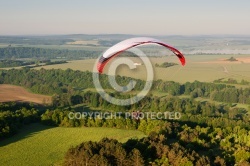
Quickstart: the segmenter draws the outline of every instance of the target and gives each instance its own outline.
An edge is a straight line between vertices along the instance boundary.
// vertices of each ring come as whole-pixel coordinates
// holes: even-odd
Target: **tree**
[[[133,149],[130,154],[129,157],[129,165],[138,166],[144,166],[144,161],[142,156],[139,150],[137,149]]]

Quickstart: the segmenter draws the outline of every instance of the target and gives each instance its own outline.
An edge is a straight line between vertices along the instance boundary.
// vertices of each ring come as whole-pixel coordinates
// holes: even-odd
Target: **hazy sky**
[[[188,35],[211,34],[250,34],[250,0],[123,0],[42,0],[0,0],[0,35],[28,35],[47,34],[98,34],[102,33],[139,34],[164,35]]]

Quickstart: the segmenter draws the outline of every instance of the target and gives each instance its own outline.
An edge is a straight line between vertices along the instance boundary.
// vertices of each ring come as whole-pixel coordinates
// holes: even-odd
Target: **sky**
[[[221,34],[250,35],[250,0],[158,0],[128,0],[124,1],[112,0],[45,0],[38,1],[34,0],[0,0],[0,35],[37,35],[60,34],[137,34],[160,35],[214,35]]]

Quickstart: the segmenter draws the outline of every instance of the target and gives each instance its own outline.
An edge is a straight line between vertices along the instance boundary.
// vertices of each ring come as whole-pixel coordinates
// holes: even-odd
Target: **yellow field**
[[[155,67],[155,62],[160,64],[164,62],[174,62],[179,64],[178,59],[174,56],[158,58],[150,58],[153,65],[154,71],[154,80],[161,79],[165,81],[169,80],[183,83],[189,81],[191,82],[196,80],[200,81],[211,82],[217,79],[224,78],[233,78],[240,81],[242,79],[250,81],[250,63],[247,63],[250,58],[250,55],[234,55],[234,57],[245,60],[242,62],[225,62],[224,59],[232,57],[229,55],[194,55],[186,56],[187,65],[183,67],[179,65],[167,68],[163,68]],[[93,71],[94,64],[96,60],[94,58],[89,60],[84,60],[70,61],[69,63],[56,65],[45,66],[42,68],[49,69],[65,69],[70,68],[74,70],[87,71]],[[117,74],[125,76],[129,76],[134,78],[145,79],[146,77],[145,65],[137,66],[136,69],[130,70],[126,65],[122,65],[117,68]],[[106,74],[108,73],[108,69],[114,60],[111,60],[105,68],[104,73]],[[135,62],[141,62],[140,58],[131,58]],[[35,68],[40,69],[41,67]]]

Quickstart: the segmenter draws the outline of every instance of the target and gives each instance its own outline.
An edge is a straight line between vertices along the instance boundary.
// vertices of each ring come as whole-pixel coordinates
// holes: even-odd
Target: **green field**
[[[229,58],[233,56],[237,58],[250,58],[250,55],[186,55],[186,62],[187,60],[186,66],[183,67],[179,65],[167,68],[163,68],[155,67],[155,63],[172,62],[179,63],[177,58],[174,56],[167,56],[159,58],[150,58],[154,69],[154,80],[161,79],[165,81],[174,81],[184,83],[188,81],[192,82],[196,80],[204,82],[212,82],[217,79],[225,79],[232,78],[241,81],[242,79],[250,81],[250,74],[249,76],[250,68],[250,63],[238,62],[236,63],[226,62],[220,59],[225,59]],[[86,60],[69,61],[69,63],[56,65],[45,66],[42,68],[49,69],[65,69],[70,68],[74,70],[87,71],[93,71],[94,64],[96,60],[94,59],[89,59]],[[117,69],[117,74],[130,77],[142,79],[146,79],[146,74],[145,65],[137,66],[137,69],[130,70],[127,66],[123,65]],[[103,73],[108,73],[108,69],[113,60],[111,60],[108,64]],[[140,58],[129,58],[136,62],[141,62]],[[41,67],[36,68],[40,69]]]
[[[52,128],[38,124],[31,124],[31,125],[24,127],[19,133],[12,137],[0,142],[0,154],[1,158],[0,163],[1,166],[8,166],[25,165],[23,166],[32,165],[51,165],[55,163],[59,165],[63,162],[63,158],[65,153],[71,146],[75,146],[79,144],[84,141],[97,141],[105,137],[117,139],[122,142],[124,142],[131,138],[141,138],[145,136],[142,132],[133,130],[127,130],[108,128],[68,128],[58,127]]]

